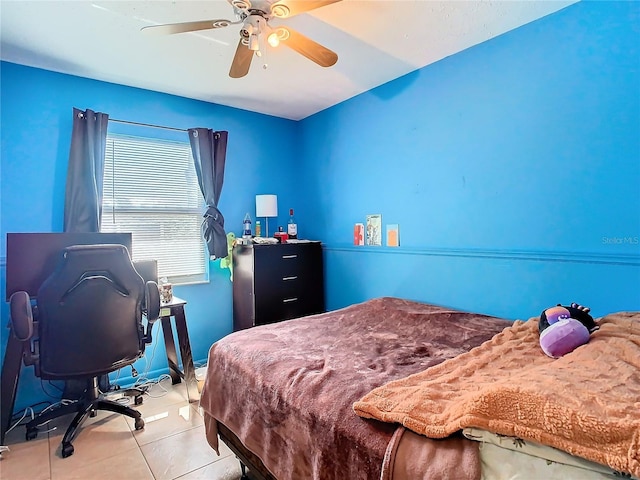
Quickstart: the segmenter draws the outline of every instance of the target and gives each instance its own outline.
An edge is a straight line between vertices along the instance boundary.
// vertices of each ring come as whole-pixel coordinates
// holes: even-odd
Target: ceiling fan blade
[[[254,53],[254,51],[250,50],[243,42],[243,38],[241,37],[236,50],[229,74],[230,78],[240,78],[244,76],[248,73]]]
[[[282,30],[287,32],[279,35],[283,44],[299,53],[322,67],[329,67],[337,63],[338,57],[336,53],[294,30],[288,27],[279,27],[278,31]]]
[[[169,24],[146,26],[141,29],[144,33],[165,35],[212,29],[222,28],[235,23],[239,23],[224,19],[213,19],[215,20],[194,21],[190,22]]]
[[[342,0],[290,0],[288,1],[278,1],[272,5],[271,10],[276,17],[282,18],[286,18],[316,9],[330,4],[338,2]],[[285,5],[287,9],[279,10],[277,5]],[[286,12],[288,8],[288,14]]]

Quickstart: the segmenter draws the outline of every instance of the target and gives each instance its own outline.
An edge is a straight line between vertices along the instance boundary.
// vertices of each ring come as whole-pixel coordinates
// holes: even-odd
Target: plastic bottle
[[[295,210],[291,209],[289,210],[290,218],[288,222],[287,230],[288,238],[293,239],[297,239],[297,224],[294,218],[294,211]]]
[[[243,221],[243,238],[251,238],[252,234],[251,227],[251,218],[248,212],[246,214]]]
[[[260,221],[256,221],[255,230],[255,236],[257,237],[261,237],[261,225]]]

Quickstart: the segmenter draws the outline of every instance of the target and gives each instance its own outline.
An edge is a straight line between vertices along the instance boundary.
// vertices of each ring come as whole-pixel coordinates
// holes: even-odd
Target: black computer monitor
[[[152,281],[158,283],[157,260],[140,260],[133,262],[134,267],[138,273],[145,281]]]
[[[132,242],[132,233],[7,233],[6,274],[6,300],[8,301],[13,293],[17,291],[26,291],[30,297],[36,297],[39,287],[49,275],[53,273],[66,247],[74,245],[113,244],[120,244],[125,246],[131,256]]]

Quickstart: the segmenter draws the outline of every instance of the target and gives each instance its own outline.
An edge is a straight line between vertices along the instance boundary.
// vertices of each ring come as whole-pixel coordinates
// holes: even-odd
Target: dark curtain
[[[73,125],[66,185],[64,215],[64,232],[99,232],[102,210],[104,159],[105,155],[108,115],[90,110],[82,111],[74,107],[73,112]]]
[[[88,109],[84,111],[73,108],[73,125],[66,184],[64,214],[64,232],[99,232],[102,210],[104,162],[108,119],[108,114],[93,111]],[[66,380],[62,398],[79,399],[90,386],[86,380]],[[101,391],[108,391],[110,387],[108,375],[103,375],[98,378]]]
[[[223,185],[228,133],[227,131],[215,131],[203,128],[196,128],[188,130],[193,157],[200,188],[203,194],[207,208],[202,226],[202,232],[210,255],[214,258],[224,258],[228,256],[227,240],[224,228],[224,219],[217,207]]]

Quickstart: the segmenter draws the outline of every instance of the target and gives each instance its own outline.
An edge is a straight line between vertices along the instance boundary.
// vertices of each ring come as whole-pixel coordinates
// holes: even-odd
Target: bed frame
[[[232,451],[236,455],[240,462],[242,470],[242,480],[277,480],[266,468],[260,459],[252,452],[245,447],[235,434],[222,423],[217,422],[218,430],[218,434],[220,438]],[[246,468],[248,467],[250,473],[247,475]]]

